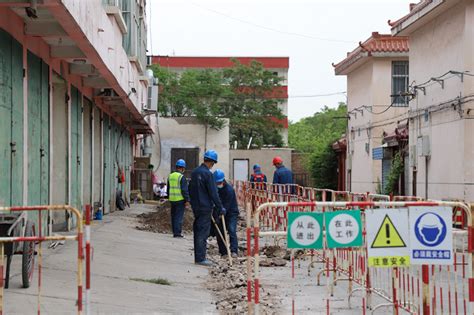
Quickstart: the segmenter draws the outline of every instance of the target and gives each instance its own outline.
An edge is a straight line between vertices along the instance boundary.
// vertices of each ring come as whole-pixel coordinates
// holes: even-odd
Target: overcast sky
[[[369,37],[374,30],[380,33],[389,33],[388,19],[395,20],[408,13],[409,0],[315,0],[311,1],[295,0],[243,0],[239,1],[213,0],[149,0],[148,18],[151,22],[151,39],[152,54],[184,56],[290,56],[289,87],[289,119],[293,121],[312,115],[324,106],[334,107],[341,101],[345,101],[345,95],[338,95],[322,97],[297,97],[311,95],[329,94],[346,91],[346,78],[335,76],[332,64],[343,59],[347,52],[357,47],[359,41],[363,41]]]

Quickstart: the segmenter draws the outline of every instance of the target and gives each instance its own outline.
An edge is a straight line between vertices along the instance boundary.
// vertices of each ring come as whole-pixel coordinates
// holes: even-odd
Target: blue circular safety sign
[[[416,220],[415,225],[415,234],[419,242],[428,247],[435,247],[443,242],[446,236],[447,227],[442,217],[435,213],[431,212],[427,212],[422,215]]]

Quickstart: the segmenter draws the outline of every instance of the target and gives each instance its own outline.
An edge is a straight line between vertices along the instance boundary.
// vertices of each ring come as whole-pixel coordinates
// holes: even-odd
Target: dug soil
[[[240,314],[247,313],[247,291],[246,248],[246,242],[244,234],[242,232],[245,228],[245,214],[241,211],[238,225],[239,247],[239,257],[233,259],[233,265],[230,266],[229,261],[219,255],[217,246],[216,237],[208,238],[208,258],[216,264],[209,269],[209,274],[206,284],[207,289],[211,290],[215,297],[215,302],[216,311],[220,314]],[[171,216],[170,203],[168,201],[158,204],[155,211],[141,214],[137,216],[139,224],[136,228],[140,230],[148,231],[158,233],[171,233]],[[285,266],[289,258],[289,251],[276,246],[266,246],[262,248],[262,260],[260,265],[263,267],[281,267]],[[260,309],[263,314],[277,314],[280,307],[280,302],[278,298],[270,293],[265,286],[260,286]],[[191,209],[186,209],[183,225],[183,233],[192,233],[192,229],[194,217]],[[254,269],[252,262],[252,270]]]
[[[165,201],[165,202],[158,204],[156,210],[152,212],[143,213],[137,216],[140,224],[136,228],[140,230],[148,231],[158,233],[172,233],[171,224],[171,209],[169,201]],[[193,221],[194,219],[193,214],[190,208],[187,208],[185,211],[182,229],[183,233],[192,232],[193,228]]]

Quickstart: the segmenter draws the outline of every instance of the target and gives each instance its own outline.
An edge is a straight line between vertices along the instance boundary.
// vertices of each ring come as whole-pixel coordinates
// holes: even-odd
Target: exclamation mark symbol
[[[390,227],[388,223],[386,224],[385,225],[386,239],[386,243],[389,244],[390,244]]]

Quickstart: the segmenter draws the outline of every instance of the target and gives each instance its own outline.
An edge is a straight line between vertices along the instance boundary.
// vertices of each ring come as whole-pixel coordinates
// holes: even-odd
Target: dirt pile
[[[216,308],[220,314],[240,314],[247,313],[247,287],[246,264],[246,258],[242,254],[237,258],[232,260],[234,265],[230,266],[228,260],[220,257],[218,254],[217,247],[214,240],[210,242],[208,253],[211,259],[218,264],[211,268],[209,274],[210,278],[207,282],[207,288],[212,291],[216,297]],[[265,287],[260,287],[260,305],[262,314],[275,314],[277,309],[278,303],[270,294],[266,292]]]
[[[139,215],[137,215],[140,225],[135,227],[139,230],[149,231],[157,233],[172,233],[171,224],[171,210],[170,203],[167,201],[157,205],[156,211],[143,213]],[[192,232],[193,228],[193,223],[194,217],[192,212],[190,209],[186,209],[185,211],[182,229],[184,233],[185,232]]]

